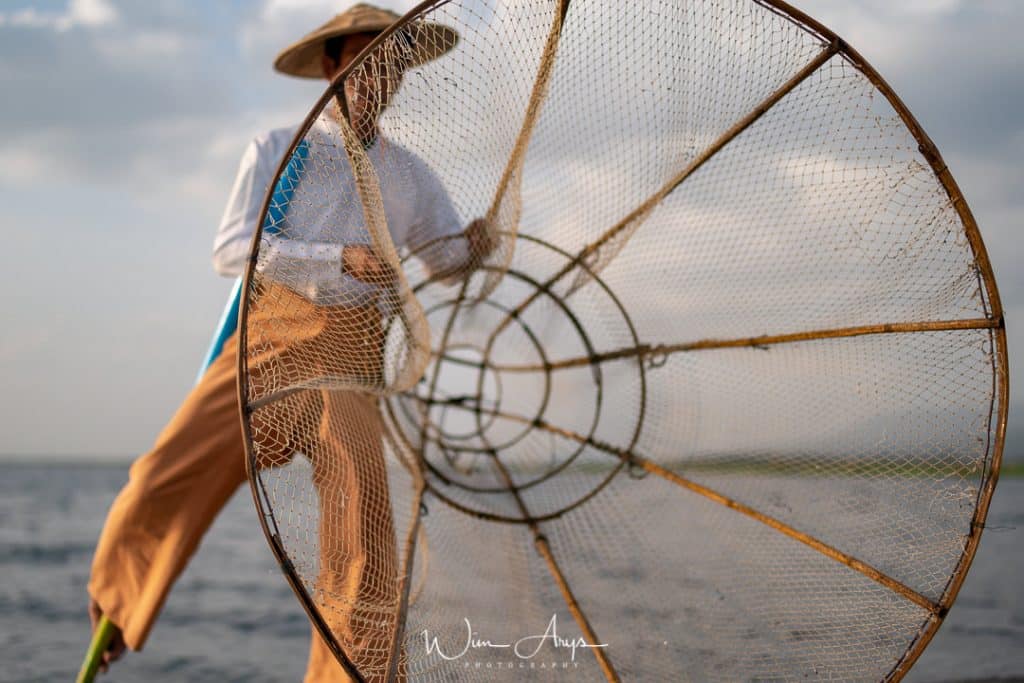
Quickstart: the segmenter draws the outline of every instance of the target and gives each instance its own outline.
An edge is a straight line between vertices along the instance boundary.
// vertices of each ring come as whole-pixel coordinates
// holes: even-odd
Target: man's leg
[[[382,440],[382,423],[375,397],[366,393],[324,391],[324,413],[320,431],[320,448],[311,457],[319,502],[319,541],[320,571],[317,581],[318,595],[314,596],[322,615],[350,659],[372,681],[384,680],[399,602],[398,557]],[[314,633],[305,683],[318,683],[350,680],[318,634]],[[399,670],[399,680],[404,680],[404,671]]]
[[[111,506],[95,552],[88,591],[105,615],[122,630],[126,645],[140,651],[175,579],[179,576],[218,512],[246,478],[244,453],[236,389],[237,335],[229,337],[222,352],[197,383],[157,439],[153,449],[132,463],[128,481]]]
[[[396,547],[382,442],[383,429],[376,401],[369,393],[304,390],[289,396],[303,405],[285,409],[288,399],[277,400],[252,414],[254,442],[261,431],[269,444],[283,439],[275,427],[292,427],[291,439],[311,462],[313,483],[317,491],[319,572],[313,600],[348,656],[370,680],[380,680],[386,666],[398,599]],[[355,377],[367,383],[376,383],[382,371],[384,339],[377,308],[317,307],[284,286],[265,282],[250,311],[250,355],[250,369],[257,367],[260,377],[250,378],[250,389],[259,397],[325,377]],[[305,683],[346,681],[350,679],[314,628]],[[288,415],[279,416],[267,411],[280,406]]]

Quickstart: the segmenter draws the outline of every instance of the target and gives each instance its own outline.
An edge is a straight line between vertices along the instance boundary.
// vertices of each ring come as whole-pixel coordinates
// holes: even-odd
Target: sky
[[[5,247],[0,253],[0,306],[5,330],[0,334],[0,455],[132,457],[148,449],[190,387],[232,282],[213,273],[210,257],[213,238],[244,147],[258,132],[299,122],[321,92],[321,82],[290,79],[274,73],[270,64],[279,50],[351,3],[314,0],[116,2],[112,0],[5,1],[0,7],[0,231]],[[1024,50],[1016,36],[1024,29],[1024,3],[1013,0],[804,0],[794,3],[835,30],[868,59],[899,93],[939,147],[978,219],[1004,301],[1010,345],[1011,399],[1007,458],[1024,459],[1024,390],[1014,361],[1024,349],[1024,242],[1018,236],[1018,218],[1024,208],[1024,118],[1020,114],[1024,90]],[[415,2],[381,1],[377,4],[403,12]]]

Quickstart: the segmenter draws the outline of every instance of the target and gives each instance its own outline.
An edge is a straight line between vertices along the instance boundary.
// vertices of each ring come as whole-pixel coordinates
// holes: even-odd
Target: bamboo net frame
[[[319,194],[297,194],[296,207],[344,211],[363,216],[357,241],[372,244],[393,275],[374,306],[335,290],[321,311],[276,289],[275,281],[313,283],[313,269],[273,270],[262,230],[254,238],[242,301],[239,381],[250,481],[265,533],[294,590],[341,665],[355,680],[472,680],[480,675],[424,655],[416,627],[457,635],[461,615],[515,625],[524,636],[546,609],[565,615],[593,647],[584,679],[643,680],[668,676],[729,680],[771,677],[902,678],[933,637],[955,599],[977,549],[1001,463],[1008,404],[1007,350],[1002,305],[976,221],[936,147],[893,90],[858,52],[813,18],[778,0],[707,0],[689,5],[651,0],[634,8],[582,0],[477,3],[435,0],[422,3],[378,38],[317,102],[278,169],[279,178],[301,140],[320,141]],[[677,269],[705,273],[754,248],[741,242],[684,241],[666,230],[696,231],[687,202],[721,200],[725,182],[755,189],[744,160],[773,182],[756,144],[783,156],[802,140],[807,157],[782,166],[834,202],[805,237],[777,227],[781,262],[814,258],[813,241],[880,254],[854,270],[816,276],[879,278],[869,297],[829,300],[780,295],[787,305],[760,315],[743,306],[745,278],[723,266],[719,299],[751,314],[647,306],[632,285],[650,261],[688,245],[705,260],[678,258]],[[396,245],[388,203],[413,162],[363,144],[350,90],[390,79],[402,83],[391,102],[377,104],[384,138],[426,160],[441,177],[464,225],[481,215],[497,247],[476,257],[474,274],[454,284],[421,263],[472,246],[459,234]],[[366,594],[347,604],[324,577],[388,545],[394,549],[394,564],[365,573],[363,584],[384,584],[381,628],[355,629]],[[637,79],[621,83],[663,145],[683,152],[638,162],[613,143],[636,135],[615,91],[577,70],[587,65]],[[453,25],[462,35],[454,53],[409,74],[399,73],[406,28],[425,21]],[[783,405],[743,417],[772,441],[761,454],[740,421],[721,426],[723,405],[800,401],[807,420],[795,423]],[[780,192],[757,194],[757,215],[692,213],[713,226],[757,225],[799,201]],[[621,592],[650,610],[671,609],[657,622],[618,602],[590,562],[624,575],[645,566],[652,577],[621,585]],[[360,548],[323,540],[353,507],[374,540]],[[590,157],[572,158],[573,146],[612,113],[624,117]],[[338,425],[376,420],[370,404],[379,410],[381,446],[358,446]],[[646,492],[692,532],[676,541],[639,500]],[[327,503],[360,489],[348,477],[389,493],[386,502]],[[749,284],[788,285],[784,276],[750,256]],[[380,367],[351,351],[361,336],[380,329]],[[712,328],[666,339],[665,311]],[[585,164],[620,164],[645,182],[605,181]],[[865,407],[905,407],[906,440],[891,434],[893,422]],[[804,422],[853,419],[854,414],[873,418],[848,432],[823,423],[819,441]],[[724,102],[701,100],[698,88],[668,77],[674,64]],[[864,217],[838,188],[852,185],[876,214]],[[311,328],[310,344],[292,356],[279,351]],[[460,542],[463,536],[503,558],[497,565]],[[626,636],[643,624],[663,649]],[[330,135],[321,131],[337,101],[343,111]],[[608,228],[581,223],[623,209]],[[664,276],[657,283],[682,300],[683,286]],[[744,587],[753,576],[767,584],[761,595]],[[341,187],[334,177],[348,173],[356,189]],[[851,128],[813,127],[816,117]],[[704,69],[730,87],[699,79]],[[643,67],[663,78],[645,83]],[[768,327],[776,317],[796,327]]]

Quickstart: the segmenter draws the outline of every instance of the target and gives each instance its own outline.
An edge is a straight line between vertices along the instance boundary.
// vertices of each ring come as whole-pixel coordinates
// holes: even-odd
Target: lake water
[[[0,681],[72,681],[88,639],[85,590],[93,546],[110,502],[127,477],[127,465],[102,464],[5,464],[0,484],[0,662]],[[299,681],[305,668],[309,634],[306,617],[282,577],[260,531],[247,488],[242,490],[231,502],[204,541],[201,549],[175,588],[142,653],[128,653],[104,681]],[[1024,600],[1021,596],[1024,556],[1024,479],[1004,478],[998,486],[980,550],[958,600],[940,631],[906,681],[1024,681]],[[520,679],[522,674],[509,674],[508,680]]]

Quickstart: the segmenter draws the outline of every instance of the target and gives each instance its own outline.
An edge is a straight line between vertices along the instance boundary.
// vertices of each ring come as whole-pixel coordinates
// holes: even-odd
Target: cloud
[[[48,29],[63,33],[77,26],[94,27],[106,25],[117,21],[120,13],[106,0],[70,0],[64,12],[42,12],[30,7],[10,12],[0,13],[0,26]]]
[[[105,0],[71,0],[66,14],[67,20],[71,25],[80,24],[90,26],[102,25],[115,21],[118,15],[117,11]]]
[[[188,45],[187,37],[173,31],[163,30],[142,30],[125,36],[115,41],[104,41],[97,44],[97,51],[109,60],[141,59],[148,60],[153,58],[162,59],[167,59],[183,55]]]

